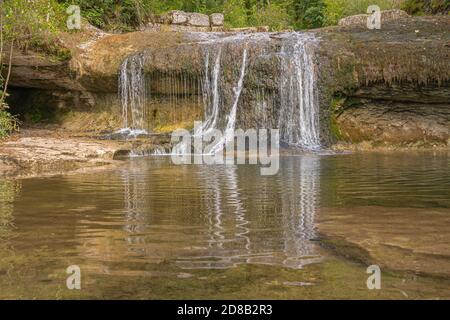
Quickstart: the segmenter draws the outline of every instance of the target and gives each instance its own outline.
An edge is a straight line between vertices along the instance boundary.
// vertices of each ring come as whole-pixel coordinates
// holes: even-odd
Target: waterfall
[[[123,132],[133,135],[144,133],[151,120],[146,119],[151,113],[147,104],[153,97],[149,84],[152,83],[157,95],[167,97],[165,104],[172,114],[172,121],[177,124],[176,115],[180,113],[179,107],[186,105],[191,96],[195,96],[196,106],[203,110],[204,118],[203,124],[194,135],[206,135],[217,129],[223,131],[225,136],[210,149],[211,153],[220,152],[233,134],[237,126],[246,129],[252,128],[279,129],[281,142],[293,147],[314,151],[321,149],[320,116],[316,70],[313,55],[315,46],[318,41],[312,33],[257,33],[228,35],[206,34],[197,34],[198,40],[192,44],[201,59],[196,71],[173,70],[163,71],[155,76],[151,73],[147,84],[144,69],[147,62],[143,53],[132,55],[125,59],[120,68],[119,89],[124,127]],[[177,153],[191,153],[185,146],[177,146]],[[191,83],[197,84],[192,91]]]
[[[235,95],[234,101],[229,115],[224,137],[219,141],[218,141],[216,145],[211,148],[211,153],[213,154],[222,150],[227,142],[234,141],[234,133],[236,122],[236,118],[237,108],[243,87],[245,75],[246,74],[247,58],[248,53],[246,47],[243,52],[242,64],[239,79],[236,87],[232,88]]]
[[[228,122],[226,130],[226,137],[229,138],[229,134],[233,135],[233,132],[235,128],[236,116],[237,108],[243,87],[244,79],[246,72],[247,57],[248,53],[247,54],[247,50],[245,47],[243,54],[242,64],[241,68],[240,77],[237,85],[233,90],[235,94],[235,99],[230,113],[228,117]]]
[[[138,54],[127,57],[120,66],[119,77],[119,93],[122,109],[123,128],[118,133],[134,136],[147,133],[144,129],[144,112],[146,97],[146,83],[144,69],[145,61],[145,57],[143,53]]]
[[[278,102],[279,115],[277,125],[280,130],[280,139],[285,143],[291,146],[313,151],[321,148],[318,95],[317,95],[315,67],[312,55],[315,44],[317,40],[312,34],[304,33],[292,33],[281,36],[281,47],[278,52],[272,53],[279,56],[278,76],[279,81]],[[211,149],[211,153],[222,151],[223,144],[230,139],[236,126],[237,109],[244,84],[245,75],[253,70],[247,70],[248,51],[247,44],[257,42],[261,44],[273,41],[264,33],[263,35],[239,35],[222,39],[214,39],[207,42],[207,54],[205,54],[205,77],[203,94],[206,95],[205,102],[205,121],[201,131],[204,135],[215,129],[225,129],[225,137],[221,140]],[[233,41],[238,45],[245,47],[243,51],[240,76],[237,86],[233,88],[234,98],[231,108],[226,116],[227,123],[225,128],[220,128],[220,104],[224,102],[222,85],[224,81],[220,79],[221,71],[221,62],[224,52],[223,43]],[[259,111],[261,105],[267,105],[267,101],[259,101],[256,107]],[[214,66],[210,69],[210,57],[215,54]],[[261,122],[267,125],[267,121],[263,119]],[[264,94],[260,95],[265,98]]]
[[[212,73],[210,76],[209,64],[210,54],[210,50],[206,48],[205,59],[205,65],[203,87],[203,92],[205,107],[205,121],[202,130],[204,133],[215,128],[218,120],[219,114],[219,104],[220,100],[219,91],[219,79],[221,68],[221,61],[222,47],[220,46],[217,51],[214,65],[212,69]]]
[[[225,88],[221,87],[222,83],[221,76],[222,51],[224,50],[224,41],[209,40],[205,43],[204,54],[203,89],[203,94],[205,115],[205,119],[201,128],[196,132],[194,132],[194,136],[199,136],[206,135],[216,129],[220,129],[224,130],[224,136],[212,146],[208,152],[210,154],[214,154],[222,151],[226,143],[234,138],[234,131],[236,124],[236,114],[244,83],[246,72],[248,56],[248,51],[246,47],[243,49],[239,77],[236,86],[232,88],[234,99],[229,113],[226,117],[226,127],[221,128],[219,123],[221,119],[221,109],[220,107],[224,100],[222,96]],[[187,146],[181,143],[175,147],[174,153],[179,154],[185,154],[190,152]],[[209,66],[213,62],[212,67]]]
[[[279,122],[280,136],[282,141],[290,145],[299,147],[310,150],[316,150],[320,149],[319,107],[316,86],[315,87],[316,79],[310,45],[316,41],[314,37],[308,34],[295,33],[284,39],[280,54],[281,61],[280,72],[280,105],[281,103]]]

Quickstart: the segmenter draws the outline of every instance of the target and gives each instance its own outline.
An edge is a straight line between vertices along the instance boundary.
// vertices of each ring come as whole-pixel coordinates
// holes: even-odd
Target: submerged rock
[[[448,215],[448,209],[442,208],[408,208],[372,206],[361,206],[349,208],[330,208],[322,210],[318,222],[318,228],[323,237],[323,244],[327,247],[332,249],[338,254],[362,263],[368,266],[372,264],[380,265],[382,271],[399,271],[445,278],[450,277],[450,245],[448,235],[450,231],[450,219]],[[403,223],[406,216],[408,217],[408,224]]]

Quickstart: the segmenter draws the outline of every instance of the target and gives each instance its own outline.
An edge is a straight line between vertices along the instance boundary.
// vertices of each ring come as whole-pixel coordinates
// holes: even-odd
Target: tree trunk
[[[12,65],[12,60],[14,44],[14,40],[11,40],[11,44],[9,56],[8,67],[8,71],[6,79],[3,85],[3,90],[2,95],[0,99],[0,106],[1,108],[4,104],[4,103],[6,96],[7,89],[11,73]]]

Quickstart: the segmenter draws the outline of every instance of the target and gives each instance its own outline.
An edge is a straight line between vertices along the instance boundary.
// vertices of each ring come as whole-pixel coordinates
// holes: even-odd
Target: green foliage
[[[77,5],[80,7],[82,15],[92,24],[100,28],[112,31],[130,31],[139,26],[142,22],[148,18],[148,14],[152,11],[158,11],[154,5],[156,1],[128,0],[123,0],[119,1],[115,0],[104,0],[100,1],[96,0],[59,0],[60,3],[66,7],[70,5]]]
[[[7,103],[2,103],[0,99],[0,139],[8,135],[9,133],[10,126],[10,122],[8,121],[9,117],[9,114],[5,110],[9,107],[5,104]],[[0,68],[0,98],[3,96],[4,92],[4,79],[1,72],[1,65]]]
[[[299,29],[305,29],[337,24],[338,20],[346,16],[365,13],[369,5],[378,4],[383,10],[401,6],[411,14],[448,13],[450,4],[448,0],[101,0],[8,0],[3,3],[6,20],[4,31],[6,36],[15,39],[21,48],[35,47],[43,49],[63,58],[67,58],[68,53],[61,50],[55,34],[64,27],[67,16],[64,10],[71,4],[79,5],[81,9],[81,14],[92,24],[103,29],[111,31],[132,31],[150,19],[154,15],[161,14],[171,10],[180,10],[210,14],[216,12],[223,12],[225,16],[226,27],[238,27],[267,25],[273,30],[278,30],[290,28]]]
[[[25,0],[9,0],[4,2],[2,12],[4,16],[4,26],[3,30],[6,41],[14,40],[15,46],[25,51],[30,48],[43,50],[49,53],[66,55],[66,52],[62,52],[58,40],[57,35],[59,31],[64,26],[66,17],[63,7],[54,0],[35,0],[31,1]]]
[[[225,23],[227,27],[245,27],[249,25],[247,19],[247,11],[245,7],[245,0],[230,0],[226,1],[223,7],[223,12],[225,16]]]
[[[154,15],[164,13],[171,10],[182,10],[190,12],[199,12],[209,14],[215,12],[221,12],[225,6],[230,7],[226,2],[237,2],[234,0],[229,1],[217,0],[105,0],[101,1],[95,0],[59,0],[60,3],[66,6],[73,4],[80,6],[82,15],[92,24],[100,28],[111,31],[130,31],[135,29]]]
[[[294,0],[293,5],[295,17],[295,27],[298,29],[303,29],[320,27],[323,25],[325,12],[325,3],[321,0]]]
[[[95,0],[58,0],[63,5],[75,4],[79,5],[83,16],[87,18],[90,22],[100,28],[112,31],[129,31],[135,29],[154,15],[161,14],[171,10],[183,10],[187,12],[198,12],[208,14],[216,12],[224,12],[226,27],[238,27],[267,25],[273,30],[278,30],[290,28],[299,29],[317,28],[326,25],[335,25],[342,17],[358,14],[366,13],[368,6],[376,4],[382,9],[399,8],[401,4],[408,12],[415,14],[422,13],[443,13],[448,12],[449,0],[105,0],[101,1]]]
[[[0,110],[0,138],[4,138],[6,137],[13,132],[18,130],[18,120],[5,110],[5,104],[2,109],[1,107]]]
[[[313,6],[315,7],[308,8],[305,13],[304,18],[304,25],[302,25],[306,28],[317,28],[323,26],[325,18],[324,15],[324,11],[325,7],[319,6]]]
[[[418,15],[427,14],[450,14],[450,2],[447,0],[406,0],[402,5],[402,9],[406,11],[410,14]]]
[[[260,6],[254,5],[251,12],[250,16],[248,20],[250,25],[255,26],[269,26],[271,30],[278,31],[285,29],[290,27],[291,18],[286,8],[281,4],[274,3],[267,6]]]
[[[128,31],[133,30],[154,15],[161,14],[171,10],[182,10],[188,12],[198,12],[208,14],[222,11],[225,15],[226,26],[231,27],[259,26],[264,25],[270,26],[274,30],[279,30],[296,26],[298,28],[308,28],[322,26],[325,6],[322,0],[105,0],[101,1],[95,0],[59,0],[60,3],[66,5],[75,4],[80,6],[82,15],[92,24],[100,28],[112,31]]]
[[[19,124],[18,120],[14,117],[8,112],[7,113],[8,105],[4,102],[0,102],[0,139],[7,137],[9,134],[13,132],[18,130],[18,124]],[[0,74],[0,97],[3,95],[4,91],[4,79],[1,75],[1,71]]]

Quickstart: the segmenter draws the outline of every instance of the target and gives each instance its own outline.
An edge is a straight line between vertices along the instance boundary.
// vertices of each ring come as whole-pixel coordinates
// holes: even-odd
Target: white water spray
[[[243,87],[245,75],[246,75],[247,59],[248,51],[247,53],[247,48],[244,48],[242,63],[240,75],[236,88],[235,86],[233,89],[235,96],[234,102],[229,115],[228,114],[228,119],[227,126],[225,130],[225,135],[216,145],[211,148],[211,153],[213,154],[222,151],[226,143],[230,142],[234,142],[234,139],[237,109]]]
[[[315,67],[312,57],[310,45],[316,42],[315,38],[308,34],[294,33],[283,40],[283,44],[280,55],[281,59],[280,78],[280,95],[281,105],[279,123],[282,141],[290,145],[299,147],[310,150],[318,150],[321,146],[320,138],[319,113],[319,106],[317,97]]]
[[[247,118],[241,117],[239,112],[247,112],[251,115],[260,115],[256,121],[253,117],[253,125],[261,128],[269,126],[280,129],[280,140],[288,145],[314,151],[321,149],[321,139],[319,118],[320,114],[316,84],[316,73],[313,55],[315,45],[318,41],[311,33],[290,33],[280,34],[261,33],[257,34],[239,34],[221,37],[205,34],[198,44],[203,52],[203,73],[198,82],[198,103],[203,102],[204,116],[203,125],[194,132],[194,136],[208,135],[217,129],[225,132],[224,138],[211,148],[211,152],[220,152],[236,128],[238,118],[245,122]],[[119,88],[124,124],[121,133],[131,136],[135,136],[146,133],[145,126],[149,112],[146,105],[146,90],[148,86],[144,72],[145,55],[141,53],[127,57],[120,67]],[[245,92],[257,94],[257,102],[250,97],[244,101],[254,101],[253,104],[242,106],[246,109],[239,108],[247,75],[254,82],[260,71],[252,67],[263,56],[273,69],[271,74],[278,82],[278,89],[266,91],[265,82],[259,78],[256,90],[252,85]],[[191,75],[175,72],[163,77],[161,81],[166,81],[164,92],[169,88],[170,104],[172,112],[176,112],[177,107],[188,100],[187,87],[190,87]],[[233,75],[237,73],[239,61],[233,61],[233,55],[242,50],[239,78]],[[177,152],[192,152],[180,146]],[[278,57],[279,64],[273,64],[273,57]],[[278,115],[274,120],[270,115]],[[246,122],[240,125],[246,126]]]
[[[214,66],[213,66],[211,78],[210,79],[209,65],[209,61],[210,53],[209,49],[206,50],[205,61],[205,75],[203,85],[203,92],[205,100],[205,116],[206,120],[202,130],[204,134],[209,132],[211,130],[215,129],[219,116],[219,105],[220,101],[219,88],[219,79],[221,68],[221,61],[222,47],[219,47],[218,52],[217,50]]]
[[[121,65],[119,75],[119,95],[122,107],[123,128],[116,133],[132,136],[136,136],[147,133],[144,129],[144,113],[146,94],[146,83],[144,71],[145,58],[144,54],[133,55],[126,58]]]

